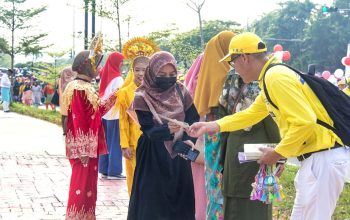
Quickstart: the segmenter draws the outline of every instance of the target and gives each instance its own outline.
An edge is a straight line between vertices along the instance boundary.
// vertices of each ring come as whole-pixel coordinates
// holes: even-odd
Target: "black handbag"
[[[59,95],[57,90],[55,90],[55,92],[52,98],[51,103],[55,105],[55,106],[59,106]]]

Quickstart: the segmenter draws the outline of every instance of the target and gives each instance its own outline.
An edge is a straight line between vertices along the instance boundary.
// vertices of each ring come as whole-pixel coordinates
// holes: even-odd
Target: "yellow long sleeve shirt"
[[[126,148],[131,147],[135,149],[136,151],[137,143],[137,142],[141,134],[142,133],[138,124],[128,115],[127,110],[131,104],[134,99],[135,93],[135,92],[137,88],[136,84],[133,82],[127,86],[121,89],[117,92],[117,98],[119,110],[119,112],[120,140],[121,148]]]
[[[333,126],[333,122],[317,97],[306,83],[298,75],[288,68],[284,66],[275,66],[269,69],[265,77],[266,87],[272,102],[278,106],[279,110],[275,109],[267,100],[263,90],[263,75],[269,64],[277,61],[272,58],[266,63],[261,72],[259,78],[259,87],[262,89],[259,95],[251,106],[245,110],[230,116],[227,116],[217,121],[221,132],[238,130],[256,124],[270,114],[278,125],[282,139],[280,143],[276,146],[275,151],[284,157],[295,157],[310,152],[314,152],[323,149],[329,148],[335,145],[335,142],[342,143],[339,137],[332,131],[316,123],[317,118]]]

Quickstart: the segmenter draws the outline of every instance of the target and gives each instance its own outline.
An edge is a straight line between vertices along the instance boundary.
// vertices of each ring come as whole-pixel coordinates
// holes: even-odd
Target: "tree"
[[[44,82],[46,82],[50,83],[54,85],[56,81],[59,76],[59,74],[67,65],[67,60],[61,58],[69,51],[60,51],[58,52],[48,52],[47,54],[54,59],[53,63],[48,63],[40,62],[35,65],[37,66],[33,68],[31,68],[37,72],[36,74],[37,78]]]
[[[43,49],[45,49],[49,47],[49,45],[41,45],[37,42],[42,38],[48,35],[46,34],[40,34],[36,36],[35,36],[30,39],[25,38],[23,39],[22,40],[21,44],[23,47],[23,54],[26,56],[32,56],[32,65],[31,65],[33,68],[35,60],[43,54]]]
[[[102,17],[104,17],[108,18],[117,23],[118,31],[118,51],[121,52],[122,48],[121,26],[120,19],[120,14],[121,6],[128,2],[129,0],[104,0],[105,1],[101,1],[101,5],[99,6],[100,10],[98,10],[98,14]]]
[[[199,24],[201,40],[201,47],[203,51],[204,49],[204,38],[202,24],[201,14],[201,10],[205,2],[205,0],[201,0],[201,3],[197,1],[196,3],[194,0],[188,0],[190,1],[186,3],[188,7],[189,7],[193,10],[198,14]]]
[[[178,29],[174,25],[168,29],[162,31],[154,32],[150,33],[147,37],[155,41],[161,49],[171,52],[175,57],[182,68],[188,69],[192,62],[203,50],[201,44],[201,39],[198,28],[186,32],[180,33],[176,33]],[[220,32],[226,30],[230,30],[235,32],[239,32],[242,30],[238,29],[239,24],[235,22],[229,21],[213,20],[215,21],[203,21],[203,35],[204,45],[213,37]]]
[[[334,5],[340,9],[336,12],[323,14],[320,9],[316,10],[316,13],[314,13],[314,20],[313,22],[306,31],[305,49],[309,52],[305,54],[305,59],[317,64],[317,70],[319,71],[328,70],[332,72],[339,68],[345,68],[341,63],[342,57],[346,56],[347,50],[347,44],[350,43],[350,39],[347,29],[348,31],[350,27],[349,16],[349,11],[343,13],[341,9],[349,9],[348,0],[338,0],[333,2],[336,4]]]
[[[0,53],[0,67],[2,67],[6,68],[10,67],[11,63],[11,60],[9,55]]]
[[[305,30],[312,24],[313,18],[313,13],[315,6],[310,0],[303,1],[305,2],[297,1],[289,1],[280,3],[281,9],[278,9],[267,14],[259,20],[255,21],[252,25],[251,29],[267,42],[269,50],[272,51],[273,46],[278,43],[283,45],[284,49],[289,51],[292,54],[291,65],[301,68],[307,67],[307,61],[300,56],[301,54],[305,52]]]
[[[11,44],[9,45],[5,39],[5,43],[1,41],[1,52],[10,55],[11,59],[11,69],[13,69],[15,55],[24,52],[29,45],[25,43],[30,42],[33,44],[37,44],[42,38],[47,36],[42,34],[22,37],[21,39],[14,34],[19,30],[23,30],[31,28],[32,26],[28,24],[31,19],[37,16],[42,12],[46,10],[46,6],[42,6],[37,8],[23,9],[22,4],[26,2],[26,0],[3,0],[3,4],[0,7],[1,14],[0,15],[0,23],[2,23],[4,28],[11,32]],[[19,43],[16,44],[15,39],[19,39]]]
[[[171,24],[169,28],[161,31],[157,31],[149,33],[150,34],[146,37],[155,42],[156,42],[160,49],[166,51],[170,51],[171,46],[170,39],[174,38],[177,35],[175,34],[178,30],[178,29],[174,23],[172,24]]]
[[[169,51],[173,53],[179,63],[182,63],[185,69],[188,69],[192,62],[203,50],[201,44],[201,40],[198,29],[193,29],[193,30],[175,35],[175,37],[170,40]],[[203,21],[203,39],[205,44],[213,37],[220,32],[226,30],[230,30],[236,32],[240,31],[238,28],[239,24],[235,22],[215,20],[216,21]]]

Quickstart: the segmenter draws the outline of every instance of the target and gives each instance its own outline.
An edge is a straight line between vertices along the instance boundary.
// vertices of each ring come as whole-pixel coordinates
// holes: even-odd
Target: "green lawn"
[[[282,202],[278,202],[274,204],[274,219],[283,220],[288,219],[291,214],[292,209],[295,196],[294,180],[298,167],[288,165],[282,175],[280,180],[284,190],[285,198]],[[350,219],[350,183],[346,183],[344,189],[340,198],[337,205],[335,212],[332,219],[335,220],[343,220]]]
[[[10,111],[29,116],[40,119],[59,125],[61,125],[61,117],[60,113],[56,111],[39,109],[34,107],[35,106],[30,106],[24,105],[20,103],[11,103],[10,110]]]

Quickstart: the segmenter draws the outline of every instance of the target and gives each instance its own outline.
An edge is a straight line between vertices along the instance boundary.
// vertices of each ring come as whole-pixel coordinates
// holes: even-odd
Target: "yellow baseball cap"
[[[229,46],[229,52],[225,57],[220,60],[220,62],[225,61],[230,61],[232,53],[233,54],[247,54],[258,53],[267,51],[267,49],[266,44],[262,41],[260,37],[253,33],[249,32],[245,32],[234,36],[231,40]]]

